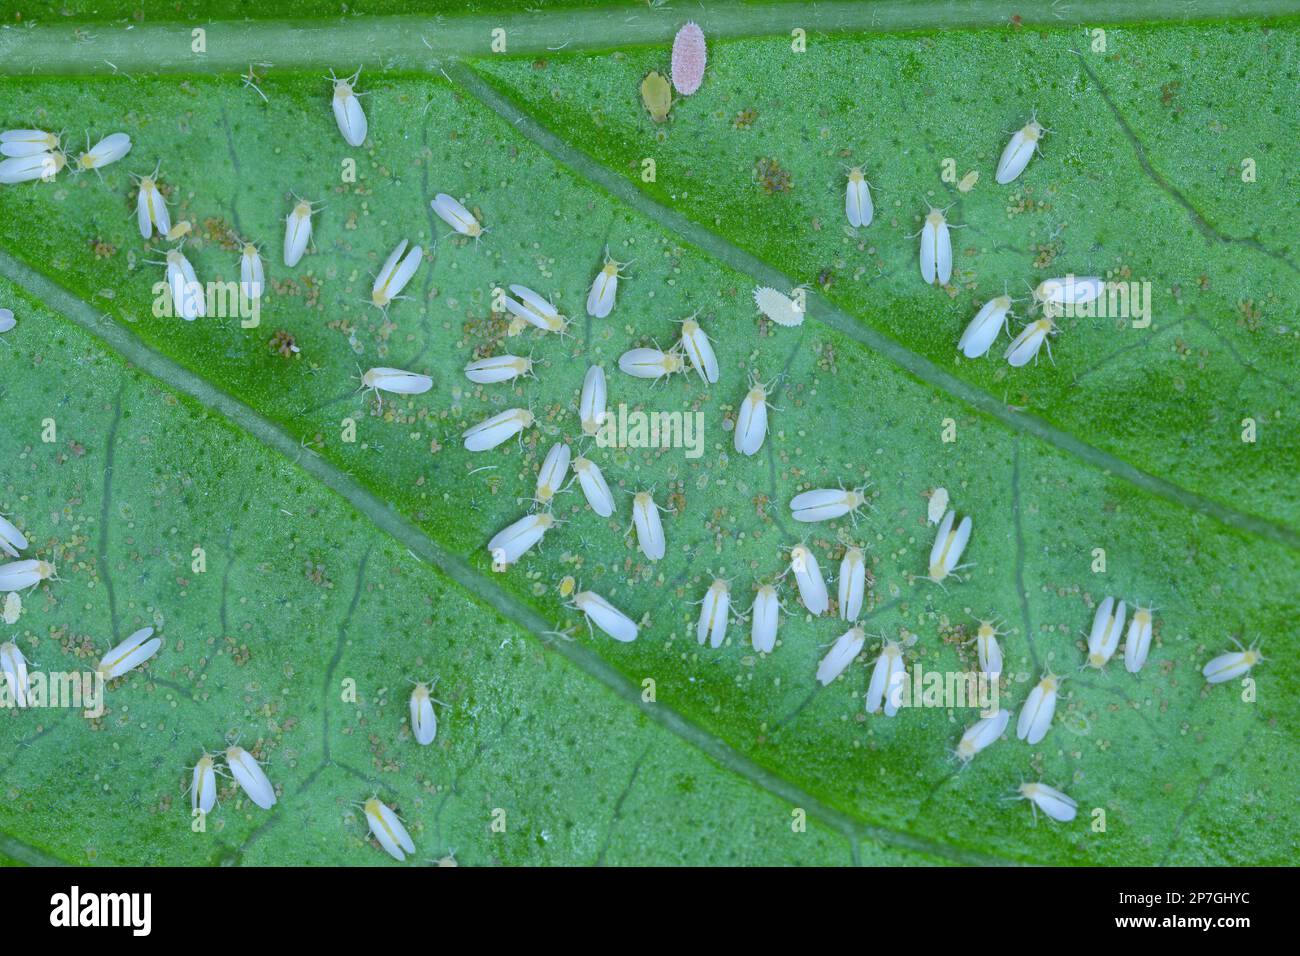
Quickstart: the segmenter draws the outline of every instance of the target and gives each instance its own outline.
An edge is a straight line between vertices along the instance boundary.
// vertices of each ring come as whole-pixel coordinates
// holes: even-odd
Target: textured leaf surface
[[[139,624],[156,623],[167,642],[149,668],[110,688],[109,713],[95,724],[63,711],[2,712],[5,853],[78,862],[388,863],[366,840],[356,803],[375,791],[400,809],[425,860],[455,851],[460,862],[1280,863],[1294,856],[1298,818],[1287,768],[1297,757],[1295,426],[1287,408],[1296,280],[1290,220],[1296,115],[1278,96],[1295,64],[1294,26],[1246,24],[1112,30],[1109,57],[1075,52],[1077,29],[821,38],[794,56],[787,37],[713,42],[704,86],[656,128],[637,100],[645,71],[666,68],[669,46],[470,60],[427,75],[362,73],[371,139],[353,151],[337,135],[322,72],[268,72],[265,103],[233,75],[5,78],[4,124],[130,132],[134,152],[102,175],[0,190],[1,300],[21,321],[6,337],[0,500],[62,576],[27,595],[13,637],[42,668],[84,665]],[[828,689],[814,684],[815,665],[844,624],[808,617],[785,581],[786,618],[775,653],[755,656],[740,623],[717,652],[695,644],[695,607],[715,573],[729,578],[742,608],[803,536],[830,572],[849,542],[866,547],[874,580],[864,622],[872,634],[915,636],[909,666],[944,671],[973,667],[973,614],[1006,620],[1004,701],[1015,709],[1044,668],[1067,676],[1055,727],[1038,747],[1004,739],[959,773],[949,753],[974,711],[931,707],[869,718],[862,701],[877,641]],[[486,539],[526,511],[538,465],[554,440],[578,443],[577,397],[588,362],[605,365],[613,406],[703,413],[703,451],[590,448],[616,489],[618,513],[601,521],[571,488],[555,508],[566,523],[508,574],[492,571]],[[1055,341],[1056,366],[957,361],[952,344],[985,297],[1052,273],[1113,271],[1153,282],[1152,327],[1079,320]],[[175,219],[197,225],[185,247],[202,279],[237,279],[237,236],[263,242],[271,287],[258,330],[227,319],[182,323],[149,314],[164,244],[141,245],[129,176],[161,160]],[[189,832],[186,764],[237,734],[265,760],[283,799],[270,813],[248,806],[228,784],[206,835]],[[1107,593],[1159,606],[1152,660],[1141,674],[1076,672],[1095,604]],[[677,320],[698,311],[717,348],[723,377],[712,389],[687,376],[653,386],[616,371],[626,348],[674,340]],[[925,493],[941,485],[975,522],[966,579],[940,590],[923,579],[930,542]],[[957,271],[949,292],[922,287],[914,262],[921,196],[953,207]],[[575,319],[572,338],[509,336],[492,290],[517,281],[539,290]],[[628,646],[588,633],[556,590],[567,574],[644,620],[643,638]],[[801,489],[871,484],[873,511],[811,530],[791,522],[787,500]],[[754,460],[733,453],[731,428],[750,373],[779,381],[768,444]],[[1265,642],[1254,704],[1234,685],[1206,688],[1199,668],[1233,636]],[[367,304],[372,275],[401,238],[426,246],[422,271],[386,318]],[[1005,135],[1033,107],[1054,132],[1015,186],[995,187],[992,172]],[[513,404],[534,409],[540,427],[483,456],[461,450],[463,428]],[[757,322],[753,286],[813,284],[810,321],[789,331]],[[667,558],[651,565],[626,535],[632,492],[646,488],[666,507]],[[407,679],[437,676],[443,701],[437,745],[418,749],[405,729]],[[357,366],[394,365],[434,375],[429,395],[376,401],[355,391]],[[321,202],[314,250],[292,271],[278,260],[290,192]],[[1040,776],[1079,799],[1076,822],[1055,826],[1000,798]],[[468,384],[463,364],[505,348],[534,354],[538,377],[517,387]],[[877,222],[851,236],[843,224],[842,164],[863,163],[877,190]],[[582,304],[604,249],[630,265],[609,319],[586,320]],[[428,208],[437,191],[460,196],[491,230],[479,245],[450,237]],[[769,197],[752,180],[761,157],[790,169],[793,191]],[[965,196],[938,179],[945,156],[983,177]],[[282,329],[301,351],[285,359],[267,344]],[[1259,182],[1240,184],[1241,156],[1259,159]],[[1256,445],[1239,440],[1246,416],[1261,423]],[[189,572],[193,547],[207,549],[207,573]],[[343,158],[357,159],[358,183],[339,181]],[[343,418],[358,421],[358,442],[340,441]],[[644,157],[656,158],[657,182],[639,181]],[[40,442],[45,417],[58,421],[58,442]],[[808,810],[808,832],[792,832],[792,809]],[[358,702],[340,700],[343,680],[356,680]]]

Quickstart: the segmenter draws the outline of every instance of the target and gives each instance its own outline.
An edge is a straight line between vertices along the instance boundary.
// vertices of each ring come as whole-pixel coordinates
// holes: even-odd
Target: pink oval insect
[[[707,56],[705,37],[700,27],[692,21],[681,28],[675,38],[672,51],[671,70],[672,83],[677,92],[683,95],[690,95],[698,90],[702,82]]]

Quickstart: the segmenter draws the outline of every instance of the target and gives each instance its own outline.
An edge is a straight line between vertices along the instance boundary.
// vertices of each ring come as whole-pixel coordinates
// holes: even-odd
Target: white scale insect
[[[26,559],[0,565],[0,592],[20,591],[34,586],[44,580],[58,579],[55,567],[51,564],[42,560]]]
[[[225,755],[227,765],[236,782],[252,802],[262,809],[270,809],[277,801],[273,785],[257,760],[247,750],[237,745],[228,748]]]
[[[463,433],[465,450],[476,452],[489,450],[495,448],[534,424],[534,415],[529,409],[513,408],[497,414],[471,427]]]
[[[413,688],[409,703],[411,733],[418,745],[427,746],[433,743],[437,732],[437,719],[433,704],[441,702],[432,697],[429,686],[423,682],[417,682]]]
[[[903,648],[898,641],[888,640],[883,643],[881,652],[875,663],[865,700],[865,710],[872,714],[882,712],[888,717],[896,716],[901,706],[902,686],[906,678],[906,671]]]
[[[161,639],[153,636],[154,628],[149,625],[136,631],[104,655],[97,667],[97,671],[106,681],[115,679],[142,665],[153,657],[162,645]]]
[[[771,321],[784,327],[796,327],[801,325],[806,318],[801,289],[799,302],[771,287],[757,287],[754,292],[755,305],[763,315]]]
[[[29,544],[27,537],[13,524],[4,517],[0,515],[0,549],[12,557],[18,557],[19,551],[27,548]]]
[[[384,850],[399,862],[405,861],[406,854],[415,853],[415,846],[406,828],[393,810],[373,796],[364,803],[364,811],[369,831]]]
[[[720,648],[724,642],[730,618],[730,588],[727,581],[720,579],[714,579],[701,603],[701,609],[697,625],[697,643],[702,644],[708,641],[712,648]]]
[[[985,356],[1004,328],[1009,332],[1009,322],[1013,300],[1006,294],[992,298],[984,304],[965,329],[958,343],[958,349],[968,358],[974,359]]]
[[[1058,329],[1052,319],[1045,317],[1028,323],[1013,340],[1004,353],[1004,357],[1012,367],[1023,367],[1032,360],[1036,361],[1039,352],[1046,343],[1049,355],[1053,362],[1049,337],[1057,333]]]
[[[193,812],[197,811],[205,816],[212,811],[216,801],[216,778],[214,762],[210,755],[204,752],[194,766],[191,779],[190,792]]]
[[[770,385],[763,385],[751,372],[749,388],[738,412],[733,439],[733,444],[736,451],[747,456],[753,456],[760,450],[766,438],[768,423],[768,409],[772,407],[767,401],[770,389]]]
[[[40,130],[30,129],[16,129],[0,132],[0,155],[7,157],[24,157],[56,152],[62,148],[59,135]]]
[[[312,237],[313,229],[312,216],[314,211],[312,202],[299,199],[285,220],[286,224],[283,249],[284,264],[289,267],[295,267],[302,258]]]
[[[792,548],[789,568],[794,574],[798,592],[807,610],[816,616],[826,613],[829,608],[829,595],[823,575],[815,556],[805,545],[801,544]]]
[[[949,500],[949,494],[945,487],[936,487],[930,493],[927,503],[927,524],[938,524],[946,513]]]
[[[974,640],[977,646],[977,653],[981,672],[991,679],[996,679],[1001,675],[1003,664],[1003,655],[998,639],[1003,634],[993,620],[980,620],[976,635]]]
[[[945,215],[946,209],[930,207],[919,234],[921,238],[919,256],[919,263],[922,276],[927,285],[947,285],[951,279],[952,267],[952,256],[950,228]]]
[[[466,365],[464,373],[470,381],[480,384],[492,384],[510,381],[518,377],[531,374],[534,361],[529,357],[521,357],[510,354],[504,354],[473,361]]]
[[[838,587],[839,616],[846,621],[854,621],[860,616],[865,596],[865,583],[866,571],[864,554],[861,548],[849,546],[840,564]]]
[[[544,506],[549,506],[555,495],[563,486],[569,470],[571,451],[569,445],[558,441],[548,452],[539,471],[535,492],[535,501]]]
[[[28,681],[27,660],[15,643],[11,641],[0,645],[0,668],[8,687],[9,694],[18,708],[27,708]]]
[[[1001,154],[996,171],[996,182],[1001,185],[1009,184],[1019,176],[1039,147],[1039,142],[1045,129],[1036,121],[1036,113],[1023,127],[1014,134]]]
[[[594,625],[609,637],[624,643],[634,642],[638,634],[638,627],[634,621],[604,598],[592,591],[582,591],[575,595],[571,605],[582,612],[590,625]]]
[[[1070,822],[1075,818],[1077,811],[1077,802],[1060,790],[1039,782],[1040,783],[1022,783],[1017,790],[1021,799],[1029,799],[1036,823],[1038,809],[1042,811],[1050,818],[1058,822]]]
[[[67,163],[67,156],[61,152],[52,153],[35,153],[19,157],[7,158],[0,162],[0,184],[15,184],[37,180],[52,182]]]
[[[495,569],[504,570],[518,561],[527,552],[541,541],[544,535],[557,522],[549,512],[540,512],[526,515],[511,524],[490,539],[487,548]]]
[[[1103,668],[1117,650],[1127,615],[1127,605],[1122,599],[1117,605],[1112,597],[1107,596],[1097,607],[1087,644],[1088,648],[1087,666],[1097,669]]]
[[[157,184],[157,175],[161,164],[157,164],[153,174],[137,177],[132,174],[138,183],[137,200],[137,223],[142,238],[148,240],[156,230],[159,236],[166,237],[172,228],[168,208]]]
[[[1054,675],[1046,673],[1031,691],[1021,709],[1017,724],[1017,737],[1032,745],[1039,743],[1046,735],[1051,726],[1057,702],[1060,679]]]
[[[839,637],[819,663],[816,675],[817,681],[824,686],[828,685],[844,672],[860,652],[865,641],[865,631],[859,626],[855,625]]]
[[[1215,657],[1203,667],[1203,675],[1208,683],[1215,684],[1231,681],[1246,676],[1255,665],[1266,660],[1253,643],[1249,648],[1243,646],[1234,637],[1233,639],[1239,650],[1230,651]]]
[[[764,584],[758,588],[751,610],[751,645],[757,653],[771,653],[775,646],[779,624],[781,606],[776,588],[771,584]]]
[[[619,359],[619,367],[624,373],[637,378],[657,380],[684,370],[685,361],[680,352],[673,350],[665,352],[657,348],[642,347],[630,350],[622,354]]]
[[[242,248],[240,258],[240,284],[241,294],[247,302],[260,298],[265,287],[264,265],[257,245],[250,242],[244,242]]]
[[[193,266],[180,248],[167,251],[165,261],[167,281],[175,313],[186,321],[194,321],[206,314],[206,291],[199,281]]]
[[[568,318],[560,314],[554,305],[529,288],[521,285],[510,285],[509,289],[519,300],[507,296],[503,297],[504,306],[512,314],[544,332],[563,333],[568,324]]]
[[[130,151],[132,144],[128,135],[124,133],[114,133],[104,138],[78,156],[77,165],[80,171],[98,170],[121,159]]]
[[[339,79],[331,70],[329,79],[333,82],[332,108],[340,132],[347,143],[354,148],[364,145],[368,130],[368,124],[366,116],[354,88],[361,71],[359,68],[353,75],[345,79]]]
[[[811,523],[831,520],[850,514],[856,522],[857,511],[868,502],[862,489],[846,490],[842,488],[836,489],[825,488],[806,491],[795,496],[789,503],[793,519],[798,522]]]
[[[659,515],[660,509],[649,492],[642,491],[635,495],[633,501],[633,525],[635,529],[638,546],[648,560],[657,561],[664,557],[666,550],[666,542],[662,522]]]
[[[996,714],[979,719],[964,732],[954,752],[963,763],[967,763],[977,754],[1001,738],[1006,729],[1010,719],[1010,712],[1000,709]]]
[[[693,316],[682,321],[681,349],[687,356],[692,366],[706,384],[714,384],[718,382],[720,374],[719,364],[709,338]]]
[[[406,253],[408,242],[404,238],[393,251],[376,277],[372,289],[372,304],[385,311],[392,301],[398,298],[421,264],[422,250],[420,246],[414,246]]]
[[[376,392],[388,392],[392,394],[408,395],[423,394],[431,389],[433,382],[431,376],[389,367],[374,367],[367,370],[361,377],[361,388]]]
[[[613,514],[615,505],[612,493],[599,467],[585,456],[581,456],[573,461],[573,468],[588,504],[600,517],[607,518]]]
[[[845,206],[847,219],[853,228],[869,226],[874,218],[874,208],[869,186],[860,167],[854,166],[848,172]]]
[[[940,583],[959,567],[958,563],[969,541],[972,523],[970,516],[965,516],[954,530],[955,511],[950,510],[945,515],[938,529],[929,560],[929,579],[935,583]]]
[[[586,304],[587,314],[594,318],[605,318],[610,314],[616,302],[617,291],[622,268],[626,267],[631,262],[618,262],[610,257],[606,247],[604,264],[593,280],[589,292]]]
[[[597,364],[588,368],[584,379],[580,397],[579,414],[583,433],[590,436],[598,433],[607,416],[607,383],[603,368]]]
[[[1152,639],[1153,615],[1153,608],[1137,606],[1129,626],[1125,646],[1125,667],[1129,673],[1138,673],[1144,666],[1149,653]]]
[[[458,234],[478,240],[486,231],[475,216],[458,200],[447,194],[439,193],[431,203],[432,210]]]

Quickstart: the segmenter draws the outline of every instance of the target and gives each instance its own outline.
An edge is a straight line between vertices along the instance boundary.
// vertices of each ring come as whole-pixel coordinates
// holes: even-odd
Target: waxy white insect
[[[1083,277],[1067,274],[1066,276],[1043,280],[1033,291],[1034,300],[1042,306],[1047,314],[1058,313],[1067,307],[1084,304],[1097,298],[1105,291],[1105,281],[1099,277]]]
[[[707,60],[707,49],[704,35],[700,27],[692,21],[684,25],[675,36],[671,57],[671,75],[674,88],[682,95],[690,95],[698,90],[702,82]]]
[[[596,318],[604,318],[610,314],[615,304],[621,269],[630,263],[616,261],[610,257],[606,248],[604,264],[593,280],[589,292],[586,304],[587,315]]]
[[[861,548],[849,546],[842,559],[839,572],[838,591],[839,614],[842,620],[855,621],[860,616],[864,601],[866,571],[864,554]]]
[[[431,389],[433,382],[431,376],[390,367],[374,367],[367,370],[361,377],[361,388],[404,395],[412,395],[425,393]]]
[[[825,614],[829,608],[829,596],[824,577],[815,556],[805,545],[801,544],[791,548],[790,569],[794,574],[798,592],[807,610],[814,615]]]
[[[1129,673],[1138,673],[1144,666],[1149,653],[1152,639],[1153,617],[1153,608],[1137,606],[1130,623],[1125,644],[1125,667]]]
[[[478,240],[486,231],[476,217],[465,208],[458,200],[447,194],[439,193],[431,203],[432,210],[457,233]]]
[[[533,363],[531,357],[521,357],[510,354],[504,354],[472,361],[465,366],[464,373],[470,381],[480,384],[491,384],[505,382],[531,373]]]
[[[406,828],[393,810],[373,796],[364,803],[364,811],[369,830],[383,849],[398,862],[404,861],[406,854],[412,854],[416,851],[414,844]]]
[[[29,544],[27,537],[13,524],[4,517],[0,515],[0,549],[12,557],[17,557],[20,550],[27,548]]]
[[[991,679],[996,679],[1001,675],[1003,664],[1003,655],[998,639],[1001,633],[993,620],[980,620],[975,639],[980,669],[982,673]]]
[[[287,215],[283,249],[284,264],[289,267],[294,267],[300,262],[312,237],[313,227],[312,218],[313,212],[312,203],[304,200],[298,200],[291,212]]]
[[[414,246],[406,253],[407,240],[403,239],[392,252],[376,277],[372,289],[372,304],[381,309],[386,309],[391,302],[397,298],[421,265],[422,250],[420,246]]]
[[[560,314],[553,304],[529,288],[521,285],[510,285],[509,289],[518,299],[507,296],[503,297],[504,305],[509,312],[545,332],[563,333],[568,324],[568,318]]]
[[[920,233],[919,265],[922,276],[927,284],[947,285],[950,280],[952,271],[952,256],[950,228],[945,215],[945,209],[930,207]]]
[[[535,420],[532,412],[528,409],[512,408],[495,415],[471,427],[463,433],[464,445],[466,450],[475,452],[493,449],[509,439],[521,433],[524,429],[532,426]]]
[[[1031,691],[1021,709],[1017,724],[1017,737],[1032,745],[1039,743],[1046,735],[1051,726],[1057,702],[1060,679],[1054,675],[1046,673]]]
[[[502,570],[517,562],[524,554],[541,541],[544,535],[556,523],[554,518],[548,511],[526,515],[511,524],[491,538],[487,548],[495,569]]]
[[[132,146],[131,140],[127,134],[121,132],[111,134],[89,148],[78,157],[77,164],[80,170],[98,170],[121,159],[129,152]]]
[[[165,259],[167,282],[175,313],[186,321],[193,321],[206,314],[206,291],[198,279],[192,264],[179,248],[167,251]]]
[[[991,299],[984,304],[968,325],[959,340],[958,349],[969,359],[984,357],[1005,327],[1009,333],[1009,319],[1013,302],[1009,295],[1001,295]]]
[[[67,156],[61,152],[37,153],[24,156],[5,159],[0,162],[0,184],[15,184],[39,180],[47,182],[53,181],[57,175],[67,164]]]
[[[205,752],[196,763],[193,769],[190,790],[192,806],[192,811],[198,811],[205,815],[211,812],[215,805],[217,788],[214,764],[212,757]]]
[[[582,591],[574,596],[572,605],[582,612],[589,622],[613,639],[626,643],[634,641],[638,634],[638,627],[634,621],[604,598],[591,591]]]
[[[580,486],[589,505],[600,517],[608,518],[613,514],[615,505],[612,493],[599,467],[588,458],[581,456],[573,461],[573,468],[578,478]]]
[[[0,155],[7,157],[23,157],[59,151],[61,147],[60,136],[45,131],[32,129],[16,129],[0,132]]]
[[[258,248],[254,243],[245,242],[242,247],[240,258],[240,281],[241,295],[249,302],[260,297],[265,287],[264,265]]]
[[[1087,666],[1097,669],[1103,668],[1117,650],[1126,619],[1127,613],[1126,603],[1122,600],[1116,605],[1112,597],[1107,596],[1098,605],[1087,644],[1088,648]]]
[[[854,228],[869,226],[874,218],[874,207],[868,183],[864,176],[860,167],[852,167],[848,173],[845,206],[847,219]]]
[[[368,124],[366,116],[354,88],[361,71],[359,68],[353,75],[345,79],[337,78],[331,70],[330,79],[333,83],[332,109],[340,132],[347,143],[354,148],[364,145],[368,130]]]
[[[682,321],[681,348],[700,377],[706,384],[715,384],[719,379],[720,372],[718,362],[710,340],[697,321],[692,317]]]
[[[57,577],[56,571],[53,565],[42,560],[26,559],[0,565],[0,592],[19,591],[33,586],[44,580]]]
[[[804,322],[806,315],[801,292],[799,302],[771,287],[757,287],[754,292],[754,300],[757,307],[764,316],[773,322],[784,327],[797,327]]]
[[[932,524],[938,524],[946,512],[949,499],[949,494],[945,487],[936,487],[930,494],[927,501],[927,523]]]
[[[768,422],[768,410],[771,406],[768,402],[769,386],[763,385],[751,372],[749,388],[738,410],[733,439],[733,444],[736,451],[747,456],[753,456],[760,450],[766,438]]]
[[[970,516],[964,516],[959,525],[954,529],[955,511],[950,510],[945,515],[938,529],[930,555],[928,576],[932,582],[941,583],[956,569],[970,538],[972,522]]]
[[[535,500],[542,505],[549,505],[564,483],[568,473],[571,456],[571,448],[566,444],[561,442],[553,445],[546,456],[540,469],[536,484]]]
[[[856,512],[868,502],[862,488],[852,490],[823,488],[806,491],[795,496],[789,503],[793,519],[805,523],[811,523],[832,520],[849,514],[856,520]]]
[[[149,625],[136,631],[105,654],[97,666],[97,670],[106,681],[115,679],[142,665],[153,657],[162,645],[161,639],[153,636],[154,628]]]
[[[1051,359],[1051,348],[1048,336],[1056,334],[1058,330],[1052,319],[1044,317],[1028,323],[1015,338],[1004,353],[1004,357],[1012,367],[1024,367],[1032,358],[1036,363],[1037,355],[1045,343]]]
[[[774,649],[778,630],[781,606],[776,588],[771,584],[764,584],[758,588],[751,610],[751,643],[754,650],[761,653],[771,653]]]
[[[1203,667],[1203,675],[1209,684],[1216,684],[1235,680],[1247,675],[1255,665],[1266,660],[1253,643],[1249,648],[1242,647],[1239,641],[1233,639],[1239,650],[1226,652],[1214,658]]]
[[[589,367],[585,376],[581,392],[579,409],[581,425],[584,435],[594,435],[598,433],[607,416],[607,388],[606,377],[602,367],[597,364]]]
[[[22,611],[22,603],[21,598],[18,592],[10,592],[6,594],[0,614],[0,621],[7,625],[14,625],[18,620]]]
[[[697,625],[697,643],[702,644],[708,641],[712,648],[718,648],[723,644],[730,618],[730,588],[727,581],[720,579],[714,579],[701,603],[701,609]]]
[[[963,734],[954,752],[957,757],[964,763],[968,762],[978,753],[1000,739],[1005,731],[1010,719],[1010,712],[1001,708],[995,715],[982,718],[970,726]]]
[[[638,546],[647,559],[654,561],[660,560],[665,556],[666,544],[664,531],[659,513],[660,509],[649,492],[642,491],[635,495],[633,501],[633,525],[635,529]]]
[[[1075,818],[1077,811],[1077,802],[1061,791],[1042,783],[1022,783],[1017,790],[1021,798],[1029,800],[1036,821],[1038,810],[1042,810],[1049,818],[1059,822],[1070,822]]]
[[[0,644],[0,672],[2,672],[7,685],[9,694],[18,708],[27,708],[28,679],[27,660],[15,643],[11,641]]]
[[[902,644],[894,640],[886,640],[883,645],[881,652],[874,665],[865,700],[865,710],[872,714],[882,712],[889,717],[895,716],[901,707],[903,684],[907,677]]]
[[[429,686],[423,682],[417,682],[413,688],[409,703],[410,723],[412,734],[417,743],[422,746],[427,746],[433,743],[437,732],[437,721],[434,705],[435,701],[431,695]]]
[[[166,237],[172,228],[168,208],[157,184],[158,166],[151,175],[136,177],[138,184],[137,197],[137,224],[142,238],[149,239],[156,228],[158,235]]]
[[[262,809],[270,809],[277,801],[273,785],[257,760],[244,748],[236,745],[228,748],[225,755],[227,765],[236,782],[252,802]]]
[[[859,654],[865,641],[865,631],[859,626],[855,625],[835,640],[829,650],[819,663],[816,675],[817,681],[824,686],[828,685],[840,675]]]
[[[1015,180],[1025,168],[1033,155],[1039,148],[1039,142],[1045,129],[1039,124],[1034,116],[1019,130],[1014,134],[1001,154],[996,171],[996,182],[1001,185],[1005,185]]]
[[[630,350],[622,354],[619,359],[619,367],[625,373],[633,377],[656,380],[683,371],[685,364],[682,354],[675,350],[665,352],[657,348],[642,347]]]

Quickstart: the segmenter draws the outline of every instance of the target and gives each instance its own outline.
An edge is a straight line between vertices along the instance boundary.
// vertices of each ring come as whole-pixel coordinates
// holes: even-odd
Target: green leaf
[[[102,719],[54,708],[0,711],[7,801],[0,805],[0,852],[19,862],[385,864],[356,805],[374,792],[402,813],[424,862],[454,854],[461,863],[1280,863],[1293,857],[1298,821],[1287,767],[1299,757],[1293,631],[1300,536],[1289,304],[1299,292],[1290,219],[1296,172],[1282,159],[1298,123],[1280,102],[1298,41],[1295,20],[1108,27],[1102,54],[1074,24],[1013,28],[991,4],[981,30],[874,34],[854,8],[765,7],[757,30],[732,6],[699,17],[711,41],[705,86],[656,127],[638,101],[644,73],[666,69],[677,12],[645,11],[616,51],[624,11],[473,14],[422,33],[413,22],[356,17],[303,44],[288,24],[211,24],[207,59],[189,57],[185,29],[100,23],[75,45],[65,24],[4,32],[5,125],[131,134],[131,156],[96,174],[0,188],[0,301],[20,322],[3,340],[0,504],[61,575],[28,593],[10,635],[40,671],[83,670],[138,626],[157,626],[165,646],[147,667],[110,686]],[[908,637],[912,673],[971,670],[975,617],[1005,621],[1003,703],[1015,712],[1044,669],[1066,677],[1052,732],[1035,747],[1007,735],[961,771],[949,753],[977,711],[939,705],[868,716],[863,700],[880,637]],[[743,610],[802,538],[832,574],[847,544],[865,547],[871,573],[865,653],[826,689],[813,680],[818,661],[847,624],[806,615],[787,577],[779,647],[758,656],[741,621],[718,651],[695,643],[696,603],[718,574]],[[1151,282],[1152,323],[1068,318],[1048,360],[1022,369],[957,358],[952,344],[986,298],[1066,271]],[[231,316],[187,323],[151,314],[167,243],[139,240],[131,178],[160,162],[174,220],[195,224],[184,248],[202,280],[238,279],[238,238],[262,243],[270,288],[256,329]],[[614,486],[619,510],[601,521],[574,487],[556,498],[557,529],[506,574],[493,571],[486,540],[528,510],[540,460],[556,440],[586,448]],[[703,447],[607,449],[583,441],[576,411],[584,371],[603,364],[613,407],[702,415]],[[262,812],[223,780],[221,807],[193,834],[184,789],[195,758],[237,737],[264,761],[281,801]],[[1078,671],[1094,609],[1105,594],[1159,607],[1151,659],[1142,673]],[[624,350],[676,338],[676,321],[697,311],[722,364],[717,386],[684,375],[655,386],[617,371]],[[961,581],[931,585],[926,493],[941,485],[975,525]],[[337,133],[323,76],[388,38],[392,55],[361,73],[371,136],[354,150]],[[957,223],[953,287],[925,288],[914,264],[923,195]],[[493,292],[515,282],[555,297],[573,336],[509,335]],[[798,526],[787,504],[800,489],[869,484],[873,507],[856,520]],[[559,592],[568,575],[643,621],[640,639],[624,646],[588,629]],[[751,373],[776,382],[768,441],[752,460],[734,452],[731,431]],[[368,304],[371,278],[401,238],[426,248],[420,273],[386,317]],[[1252,701],[1236,683],[1207,687],[1199,669],[1235,637],[1264,644]],[[632,492],[650,488],[666,512],[667,557],[648,563],[627,535]],[[997,154],[1033,108],[1052,132],[1016,184],[993,183]],[[461,431],[509,406],[532,407],[538,426],[489,453],[464,452]],[[810,284],[808,321],[793,330],[758,322],[753,287]],[[382,401],[356,390],[356,370],[378,364],[432,374],[432,392]],[[1074,823],[1038,822],[1008,795],[1031,778],[1066,789],[1081,806]],[[440,731],[433,747],[417,747],[405,726],[409,680],[438,677]],[[466,361],[505,350],[535,356],[536,380],[481,387],[464,379]],[[279,256],[291,193],[319,202],[313,251],[293,270]],[[863,164],[876,191],[877,221],[852,235],[843,222],[843,164]],[[605,248],[627,267],[611,317],[587,319],[585,294]],[[462,198],[490,230],[479,243],[449,236],[428,205],[438,191]],[[753,181],[762,157],[787,168],[794,188],[770,196]],[[982,175],[969,194],[940,179],[944,158]],[[496,19],[519,41],[494,57],[480,28]],[[259,34],[262,93],[239,80]],[[891,13],[933,30],[935,5]],[[789,29],[809,23],[808,52],[791,52]],[[296,354],[271,347],[277,332],[293,336]]]

